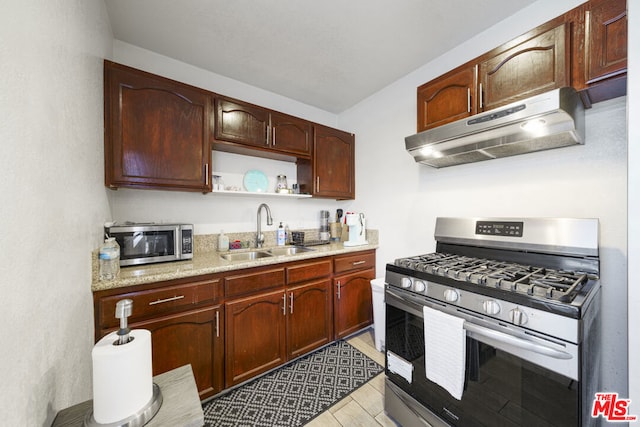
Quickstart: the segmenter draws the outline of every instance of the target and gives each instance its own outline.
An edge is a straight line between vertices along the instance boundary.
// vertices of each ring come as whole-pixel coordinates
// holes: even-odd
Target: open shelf
[[[246,197],[262,197],[285,198],[292,198],[296,199],[305,198],[309,198],[313,197],[309,194],[287,194],[271,192],[258,192],[238,191],[216,190],[210,193],[217,196]]]

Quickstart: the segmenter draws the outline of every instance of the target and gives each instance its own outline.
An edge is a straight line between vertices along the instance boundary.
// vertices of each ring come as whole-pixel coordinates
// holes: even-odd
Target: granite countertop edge
[[[94,270],[91,292],[101,291],[151,283],[178,279],[250,268],[266,266],[303,260],[364,251],[378,249],[378,243],[370,243],[365,245],[345,247],[341,242],[311,247],[312,251],[291,255],[275,256],[246,261],[230,261],[223,259],[220,255],[228,252],[208,251],[195,253],[192,260],[140,266],[122,267],[118,278],[110,281],[98,281]],[[234,250],[229,252],[248,252],[256,248],[245,250]],[[266,247],[257,250],[266,251],[272,247]]]

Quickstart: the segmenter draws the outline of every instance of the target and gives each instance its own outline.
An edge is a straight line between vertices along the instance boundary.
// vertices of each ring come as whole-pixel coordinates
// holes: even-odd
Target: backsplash
[[[207,234],[205,235],[194,235],[194,254],[205,252],[217,251],[217,243],[219,234]],[[249,242],[248,247],[255,248],[256,244],[256,232],[238,232],[236,233],[225,233],[228,237],[230,242],[239,241],[243,243]],[[305,240],[319,240],[319,231],[316,227],[315,229],[307,229],[291,230],[292,232],[301,231],[305,233]],[[267,231],[263,233],[265,238],[264,247],[271,247],[276,246],[276,231]],[[378,245],[378,230],[366,230],[367,239],[370,244]]]

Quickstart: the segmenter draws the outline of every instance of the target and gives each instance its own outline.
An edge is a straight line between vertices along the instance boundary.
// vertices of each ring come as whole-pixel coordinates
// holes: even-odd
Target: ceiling
[[[333,113],[339,113],[475,35],[535,1],[529,0],[231,0],[105,0],[115,38],[192,65],[278,94]]]

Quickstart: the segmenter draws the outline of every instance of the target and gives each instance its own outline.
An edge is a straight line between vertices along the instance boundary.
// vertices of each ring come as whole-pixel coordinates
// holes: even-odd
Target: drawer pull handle
[[[178,295],[180,296],[176,296],[169,298],[163,299],[159,299],[155,301],[149,302],[150,307],[152,305],[153,305],[165,303],[182,299],[184,298],[184,295]]]
[[[360,264],[364,264],[367,262],[364,260],[360,260],[362,261],[356,261],[352,263],[353,266],[362,265]]]

